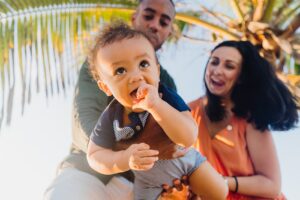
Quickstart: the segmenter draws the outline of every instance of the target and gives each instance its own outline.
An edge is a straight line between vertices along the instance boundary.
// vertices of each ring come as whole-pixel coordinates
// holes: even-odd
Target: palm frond
[[[208,29],[212,31],[214,31],[221,35],[230,39],[235,40],[239,39],[239,36],[233,33],[226,29],[216,25],[192,16],[190,16],[183,14],[179,13],[176,15],[176,19],[179,20],[184,21],[184,22],[200,26]]]
[[[238,22],[241,23],[244,21],[244,17],[245,15],[242,10],[239,4],[239,1],[235,0],[230,0],[230,2],[234,11],[235,11],[235,13],[238,19]]]

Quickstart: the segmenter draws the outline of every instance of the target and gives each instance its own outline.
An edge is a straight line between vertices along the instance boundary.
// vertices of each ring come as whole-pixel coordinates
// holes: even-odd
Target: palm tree
[[[25,104],[30,102],[32,87],[36,87],[37,92],[43,87],[47,97],[52,95],[56,91],[65,91],[67,83],[74,82],[70,74],[74,74],[71,69],[65,69],[64,60],[68,59],[63,52],[67,51],[75,57],[82,55],[90,39],[90,35],[98,29],[99,20],[106,21],[117,16],[129,21],[130,16],[136,5],[136,0],[25,0],[0,0],[0,89],[0,130],[3,119],[10,121],[15,88],[14,71],[18,67],[21,75],[22,93],[22,114]],[[186,10],[177,12],[175,28],[180,35],[185,27],[192,25],[201,26],[210,32],[212,43],[225,39],[242,40],[248,40],[258,47],[262,56],[269,60],[275,67],[279,75],[291,88],[300,100],[300,33],[296,32],[300,25],[300,2],[296,0],[239,0],[222,1],[223,6],[230,5],[232,13],[220,13],[215,8],[209,9],[201,5],[197,11]],[[13,54],[20,57],[17,64],[8,57]],[[24,16],[34,13],[30,18],[22,17],[18,20],[14,20],[14,16]],[[49,14],[49,10],[63,10],[60,14]],[[69,64],[77,71],[80,64]],[[177,8],[185,1],[177,0]],[[18,42],[13,42],[16,35]],[[31,80],[35,74],[35,81]],[[39,81],[45,79],[44,84]],[[50,57],[55,60],[51,62]],[[18,33],[14,30],[18,28]]]
[[[61,1],[22,1],[0,0],[0,89],[0,130],[3,122],[9,125],[12,119],[12,115],[14,108],[13,102],[17,95],[17,89],[20,84],[21,91],[21,114],[24,113],[26,105],[30,103],[32,94],[41,92],[45,94],[46,100],[57,93],[61,93],[65,94],[66,88],[75,82],[79,68],[85,58],[87,48],[92,34],[97,31],[101,22],[109,20],[114,16],[119,16],[128,20],[133,9],[115,9],[115,7],[103,9],[92,1],[85,1],[91,4],[83,4],[84,1],[75,2]]]

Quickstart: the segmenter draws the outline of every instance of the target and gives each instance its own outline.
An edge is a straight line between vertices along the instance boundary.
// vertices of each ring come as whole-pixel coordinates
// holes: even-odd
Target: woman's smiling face
[[[208,89],[212,94],[225,98],[229,98],[231,94],[232,90],[240,75],[242,66],[242,56],[236,48],[232,47],[223,46],[214,50],[212,53],[206,68],[205,77],[205,81],[207,85]]]

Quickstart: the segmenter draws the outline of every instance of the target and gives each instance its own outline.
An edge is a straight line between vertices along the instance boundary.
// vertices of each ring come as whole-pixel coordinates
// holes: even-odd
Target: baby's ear
[[[108,87],[103,81],[99,80],[98,79],[97,84],[100,90],[102,90],[107,96],[111,96],[112,94],[109,88]]]

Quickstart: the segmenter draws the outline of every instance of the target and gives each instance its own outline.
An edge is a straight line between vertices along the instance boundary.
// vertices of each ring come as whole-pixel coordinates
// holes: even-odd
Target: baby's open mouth
[[[137,88],[131,92],[130,95],[131,97],[136,98],[137,98],[137,92],[138,88]]]

